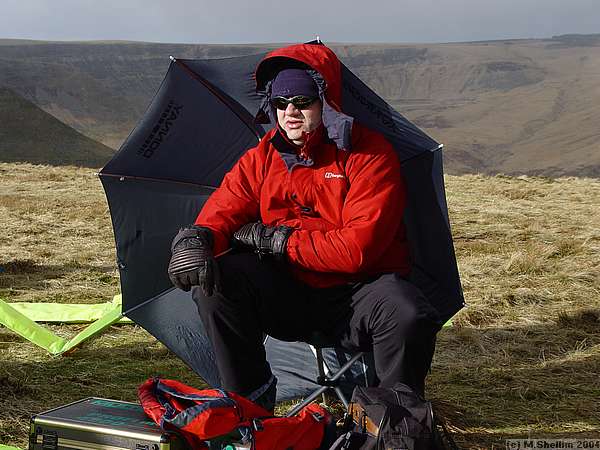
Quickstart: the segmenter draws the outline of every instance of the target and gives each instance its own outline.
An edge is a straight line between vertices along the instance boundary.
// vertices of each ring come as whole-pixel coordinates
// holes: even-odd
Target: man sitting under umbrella
[[[276,382],[266,359],[263,337],[264,332],[280,340],[311,342],[316,335],[351,351],[372,351],[380,387],[390,387],[400,381],[422,393],[434,350],[435,336],[440,327],[438,314],[419,290],[406,280],[411,266],[403,221],[405,194],[398,157],[383,136],[354,121],[340,110],[341,88],[340,62],[329,48],[319,45],[297,45],[273,51],[260,63],[256,71],[257,91],[265,97],[258,116],[269,117],[276,126],[240,158],[201,210],[194,225],[181,230],[173,240],[169,274],[174,285],[192,293],[215,353],[223,388],[253,398],[271,410],[274,406]],[[253,250],[231,252],[214,258],[228,249],[232,241],[235,247]]]

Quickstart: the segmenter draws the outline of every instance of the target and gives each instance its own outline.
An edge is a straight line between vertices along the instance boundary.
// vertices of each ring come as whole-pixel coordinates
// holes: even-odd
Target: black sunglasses
[[[287,98],[282,96],[278,96],[271,99],[271,104],[277,109],[281,110],[285,110],[290,103],[295,107],[299,109],[306,109],[318,99],[318,97],[311,97],[302,95],[298,95],[290,98]]]

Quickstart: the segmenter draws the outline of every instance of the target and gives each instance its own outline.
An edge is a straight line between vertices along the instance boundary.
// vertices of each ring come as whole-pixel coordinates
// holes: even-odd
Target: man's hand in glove
[[[176,287],[188,292],[192,286],[200,286],[206,296],[212,296],[214,291],[218,289],[218,267],[212,251],[213,243],[213,236],[210,229],[193,225],[180,230],[173,240],[171,248],[172,254],[168,269],[169,278]]]
[[[259,222],[254,223],[249,223],[243,226],[237,231],[233,235],[234,244],[237,245],[241,244],[254,249],[259,256],[264,255],[272,255],[277,259],[282,261],[285,257],[287,240],[294,229],[286,226],[279,226],[275,227],[267,226]]]

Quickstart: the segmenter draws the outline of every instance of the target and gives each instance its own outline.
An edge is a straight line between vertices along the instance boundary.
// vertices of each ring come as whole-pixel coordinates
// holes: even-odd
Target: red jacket
[[[267,225],[286,225],[295,228],[287,243],[287,259],[299,279],[315,287],[326,287],[359,280],[379,273],[396,272],[406,276],[409,270],[409,255],[402,218],[405,204],[405,193],[397,155],[383,136],[354,122],[348,147],[340,149],[331,137],[332,131],[322,125],[310,135],[302,148],[293,145],[277,127],[266,134],[257,146],[247,151],[225,177],[221,185],[209,198],[196,220],[196,224],[210,228],[215,234],[215,255],[225,251],[234,232],[246,223],[260,220]],[[261,68],[278,56],[301,60],[320,73],[327,85],[323,101],[339,112],[341,93],[339,60],[326,46],[297,45],[274,51],[265,58],[257,70],[257,83],[261,86]]]

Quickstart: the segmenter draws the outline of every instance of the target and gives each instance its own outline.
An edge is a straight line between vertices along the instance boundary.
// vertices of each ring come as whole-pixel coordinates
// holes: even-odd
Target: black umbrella
[[[222,59],[186,60],[173,59],[163,82],[142,119],[112,159],[100,172],[112,216],[121,281],[124,314],[147,330],[176,354],[212,386],[220,385],[213,354],[190,294],[173,288],[167,276],[171,240],[181,226],[192,223],[208,197],[245,150],[256,145],[265,130],[253,121],[261,99],[255,92],[254,70],[265,54]],[[342,110],[360,122],[384,134],[399,153],[408,192],[408,203],[405,219],[413,259],[412,279],[426,294],[445,320],[461,308],[463,299],[450,231],[444,190],[441,146],[395,111],[342,65]],[[279,378],[278,398],[288,398],[304,394],[313,384],[315,369],[312,353],[305,344],[284,342],[268,339],[267,354],[275,375]]]

